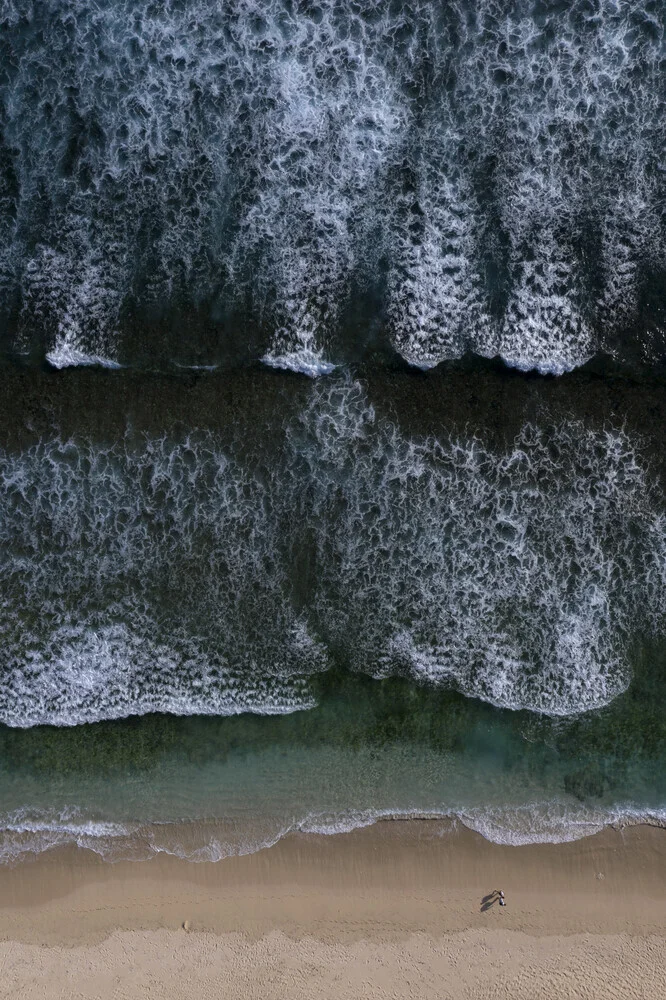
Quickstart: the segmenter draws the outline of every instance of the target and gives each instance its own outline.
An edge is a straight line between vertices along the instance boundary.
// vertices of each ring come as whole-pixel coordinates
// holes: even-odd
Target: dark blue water
[[[575,0],[571,3],[505,0],[328,2],[179,0],[155,3],[138,0],[2,0],[0,14],[0,304],[5,355],[47,359],[55,366],[95,362],[145,367],[235,364],[256,359],[313,373],[350,360],[396,354],[424,368],[469,351],[523,368],[562,373],[602,351],[631,364],[663,365],[665,324],[666,82],[665,15],[660,1]]]

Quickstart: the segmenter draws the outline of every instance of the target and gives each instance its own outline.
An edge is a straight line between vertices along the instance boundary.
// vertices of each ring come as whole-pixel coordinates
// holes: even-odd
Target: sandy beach
[[[335,837],[293,835],[261,853],[200,865],[163,855],[151,861],[110,864],[81,849],[60,849],[1,872],[0,997],[36,998],[209,998],[404,997],[473,998],[658,998],[666,980],[666,831],[648,827],[611,830],[566,845],[497,846],[466,830],[444,830],[439,822],[389,822]],[[496,887],[505,891],[506,907],[483,899]]]

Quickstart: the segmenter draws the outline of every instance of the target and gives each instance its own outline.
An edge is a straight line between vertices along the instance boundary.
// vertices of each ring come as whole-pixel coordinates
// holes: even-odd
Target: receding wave
[[[303,411],[287,420],[271,452],[254,455],[233,434],[224,442],[210,431],[160,437],[131,434],[107,447],[84,438],[47,438],[24,450],[0,452],[0,618],[3,633],[0,720],[10,726],[69,725],[156,711],[183,714],[284,713],[312,707],[315,679],[334,664],[380,678],[397,673],[429,685],[448,686],[497,706],[563,716],[604,706],[626,689],[631,677],[628,653],[635,638],[663,634],[665,546],[663,510],[638,446],[620,428],[593,429],[573,420],[541,428],[527,423],[504,451],[475,436],[411,438],[389,419],[379,421],[360,384],[341,380],[316,385]]]
[[[421,820],[440,821],[440,833],[445,836],[459,823],[497,844],[561,843],[573,841],[600,832],[605,826],[666,825],[666,812],[662,810],[642,810],[630,805],[606,810],[580,807],[574,808],[558,802],[468,810],[416,811],[367,810],[305,815],[300,819],[271,820],[264,817],[246,817],[244,824],[209,820],[189,820],[178,823],[121,823],[87,818],[77,807],[55,811],[25,809],[0,816],[0,864],[15,864],[53,849],[74,845],[94,852],[109,862],[148,860],[158,854],[166,854],[192,862],[216,862],[225,858],[249,854],[272,846],[286,836],[296,833],[327,835],[345,833],[386,820]]]
[[[666,87],[664,6],[656,0],[543,3],[527,0],[434,3],[430,0],[294,3],[285,0],[140,4],[135,0],[102,0],[92,5],[65,0],[2,0],[0,10],[0,282],[3,324],[10,353],[47,356],[53,364],[207,364],[250,358],[315,374],[363,353],[368,337],[390,344],[411,363],[426,368],[470,350],[521,367],[562,373],[600,351],[650,362],[665,358],[664,304]]]

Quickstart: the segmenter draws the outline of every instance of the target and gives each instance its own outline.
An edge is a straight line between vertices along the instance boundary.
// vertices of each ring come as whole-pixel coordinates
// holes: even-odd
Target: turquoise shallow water
[[[453,818],[498,842],[568,841],[595,832],[607,823],[666,822],[666,684],[655,685],[643,671],[646,659],[663,661],[664,650],[646,649],[632,686],[608,708],[571,721],[536,718],[528,712],[502,711],[454,693],[432,691],[401,680],[376,681],[348,675],[321,679],[317,707],[282,717],[184,718],[155,715],[65,729],[0,730],[2,859],[9,862],[58,843],[78,842],[110,859],[141,858],[162,850],[199,861],[260,849],[292,830],[335,833],[388,816],[426,815]]]

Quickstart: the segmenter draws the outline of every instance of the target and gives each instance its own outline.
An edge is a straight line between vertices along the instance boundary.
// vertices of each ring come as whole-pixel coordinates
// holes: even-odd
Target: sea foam
[[[626,689],[631,677],[629,651],[635,639],[663,633],[665,555],[662,506],[638,444],[619,428],[596,429],[571,419],[549,426],[526,425],[502,450],[471,434],[412,439],[388,418],[379,421],[361,383],[340,379],[313,384],[304,411],[288,420],[273,454],[252,458],[244,440],[201,432],[173,438],[131,435],[107,447],[83,438],[50,438],[20,452],[0,452],[0,568],[4,682],[0,694],[0,720],[11,726],[66,725],[157,711],[187,714],[279,713],[308,708],[315,702],[313,679],[335,661],[378,678],[398,673],[430,685],[448,686],[497,706],[563,716],[604,706]]]
[[[526,424],[504,453],[490,450],[475,436],[411,440],[386,418],[379,422],[360,385],[325,387],[290,433],[304,467],[316,523],[331,528],[317,531],[319,582],[312,597],[318,634],[334,645],[341,643],[354,667],[381,677],[398,671],[426,683],[447,684],[504,708],[527,708],[552,715],[568,715],[605,705],[627,687],[630,677],[627,654],[631,636],[663,629],[664,559],[663,516],[635,445],[621,429],[594,430],[574,421],[547,427]]]
[[[264,358],[314,375],[359,353],[344,331],[350,317],[367,315],[409,363],[426,368],[469,351],[502,358],[520,368],[559,373],[581,364],[598,351],[650,361],[664,356],[663,298],[665,147],[664,9],[654,1],[545,4],[529,0],[473,0],[462,5],[419,0],[292,4],[282,0],[154,4],[106,0],[88,6],[71,0],[5,0],[0,6],[2,137],[0,141],[0,289],[15,352],[31,353],[36,339],[50,358],[149,364],[187,363],[193,351],[202,363],[223,363],[232,349],[246,360]],[[209,343],[204,336],[189,320],[194,313],[216,329]],[[167,336],[171,316],[188,336]],[[243,345],[227,327],[246,331]]]
[[[666,810],[640,809],[630,803],[606,810],[569,806],[562,802],[536,802],[512,807],[465,810],[449,809],[425,813],[414,810],[370,810],[306,815],[299,819],[258,818],[247,821],[241,829],[223,820],[218,822],[210,819],[155,823],[128,823],[89,818],[77,807],[56,810],[22,809],[0,816],[0,864],[14,865],[53,849],[74,845],[94,852],[108,862],[147,860],[162,853],[191,862],[216,862],[229,857],[247,855],[273,846],[284,837],[295,834],[339,835],[389,820],[430,821],[439,836],[448,836],[459,824],[479,833],[492,843],[516,846],[537,843],[566,843],[597,833],[609,825],[618,828],[642,824],[666,826]]]

